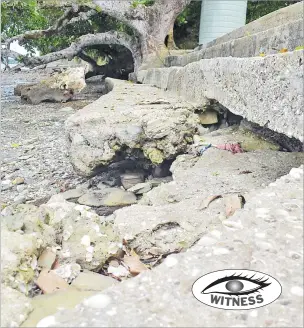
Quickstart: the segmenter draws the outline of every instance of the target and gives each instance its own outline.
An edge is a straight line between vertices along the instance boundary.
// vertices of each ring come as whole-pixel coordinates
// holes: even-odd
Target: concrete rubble
[[[45,327],[73,327],[78,326],[101,327],[138,327],[139,323],[143,327],[266,327],[289,327],[291,322],[296,327],[302,324],[303,289],[302,285],[303,243],[302,208],[303,202],[303,167],[294,168],[287,174],[265,188],[255,190],[243,209],[216,227],[209,226],[208,230],[196,244],[186,252],[170,256],[159,266],[152,271],[143,273],[135,278],[85,300],[74,309],[59,312],[45,319]],[[202,304],[195,299],[191,290],[192,285],[197,278],[209,272],[228,268],[245,268],[264,272],[277,278],[282,285],[283,291],[279,299],[268,306],[248,311],[220,311]]]
[[[66,122],[66,128],[70,144],[70,154],[72,163],[77,171],[84,175],[92,175],[96,171],[116,161],[119,153],[125,157],[134,156],[138,159],[147,159],[155,164],[160,164],[166,159],[174,158],[179,153],[184,151],[191,140],[191,136],[194,132],[197,124],[197,116],[193,114],[195,107],[186,102],[182,102],[174,97],[168,97],[163,101],[163,92],[151,87],[111,79],[107,79],[108,83],[112,85],[113,91],[105,95],[95,102],[74,114]],[[146,94],[149,94],[149,101],[144,101]]]

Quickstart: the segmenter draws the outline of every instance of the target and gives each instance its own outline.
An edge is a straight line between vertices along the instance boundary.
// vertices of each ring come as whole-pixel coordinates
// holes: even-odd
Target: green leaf
[[[293,50],[303,50],[304,48],[304,46],[298,46]]]

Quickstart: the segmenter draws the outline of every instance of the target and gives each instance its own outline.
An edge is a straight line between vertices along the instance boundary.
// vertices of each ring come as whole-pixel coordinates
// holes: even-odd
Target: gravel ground
[[[66,103],[42,103],[38,105],[21,104],[20,98],[13,95],[14,87],[19,83],[38,81],[46,76],[45,71],[34,72],[2,73],[1,80],[1,182],[2,188],[0,202],[4,207],[6,204],[38,201],[43,202],[43,198],[47,198],[61,190],[70,189],[84,180],[76,175],[69,161],[64,130],[64,123],[67,117],[96,99],[98,95],[86,95],[87,99],[73,101]]]

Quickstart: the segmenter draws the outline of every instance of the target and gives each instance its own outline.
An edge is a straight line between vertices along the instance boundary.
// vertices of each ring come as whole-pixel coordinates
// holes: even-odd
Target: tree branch
[[[141,5],[135,8],[132,5],[133,1],[127,0],[93,0],[94,4],[98,6],[101,10],[101,11],[114,18],[124,23],[136,31],[137,35],[142,35],[143,31],[147,31],[147,23],[146,19],[147,17],[147,13],[151,7],[146,7]]]
[[[141,52],[139,43],[137,39],[125,33],[121,32],[114,31],[110,31],[105,33],[89,34],[81,36],[78,40],[71,44],[71,46],[65,49],[55,52],[39,57],[24,57],[23,60],[26,66],[34,67],[42,64],[46,64],[60,59],[65,59],[72,60],[74,57],[79,55],[84,48],[98,45],[103,44],[116,44],[124,46],[131,51],[134,61],[134,66],[135,70],[138,68],[141,61]]]
[[[96,68],[98,66],[97,62],[83,51],[80,51],[77,56],[81,59],[87,62],[91,65],[92,65],[93,68]]]
[[[81,20],[86,20],[97,12],[93,9],[83,13],[84,8],[73,4],[73,6],[66,10],[64,14],[58,19],[54,25],[45,30],[36,30],[28,31],[23,34],[18,35],[13,37],[6,40],[6,45],[8,48],[11,43],[17,40],[21,44],[26,40],[33,39],[37,39],[44,36],[50,36],[60,32],[63,28],[70,24],[74,23]]]

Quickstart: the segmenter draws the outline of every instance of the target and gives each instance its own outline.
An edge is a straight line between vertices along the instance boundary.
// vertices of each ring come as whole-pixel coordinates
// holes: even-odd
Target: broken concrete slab
[[[165,90],[173,92],[196,105],[208,106],[211,100],[216,100],[235,114],[240,115],[250,121],[285,134],[290,137],[294,137],[303,140],[303,69],[301,69],[303,58],[303,50],[261,57],[241,58],[223,58],[205,59],[189,64],[184,67],[158,68],[138,72],[138,80],[143,83],[153,85]]]
[[[112,84],[112,91],[68,118],[66,122],[66,128],[70,144],[70,152],[72,164],[81,175],[92,175],[101,168],[107,166],[117,160],[117,155],[127,157],[132,156],[139,160],[146,160],[159,165],[166,159],[170,159],[185,150],[192,134],[195,130],[198,121],[194,111],[195,107],[172,96],[166,95],[166,102],[158,101],[164,99],[164,94],[161,90],[148,86],[130,83],[131,82],[106,79],[107,83]],[[148,103],[142,102],[149,99]]]
[[[222,225],[209,230],[209,233],[203,236],[196,245],[186,252],[170,256],[159,266],[152,271],[142,273],[137,277],[105,291],[80,304],[73,310],[59,312],[53,316],[49,327],[72,327],[81,325],[101,327],[133,326],[154,327],[218,327],[227,326],[227,321],[231,327],[241,326],[246,327],[289,327],[291,321],[294,326],[302,326],[302,299],[303,295],[302,280],[303,267],[302,256],[299,251],[303,246],[302,206],[303,202],[303,166],[297,169],[293,168],[288,175],[282,177],[267,187],[256,191],[242,209],[229,219],[223,221]],[[192,294],[192,284],[201,276],[212,271],[244,268],[263,272],[278,279],[283,287],[281,297],[270,305],[247,311],[220,311],[198,302]]]
[[[229,152],[217,149],[212,147],[205,152],[201,157],[194,157],[191,155],[182,155],[177,157],[176,161],[172,163],[171,169],[174,180],[153,189],[145,195],[139,203],[143,205],[161,205],[177,203],[183,200],[198,196],[202,198],[206,198],[215,194],[224,194],[238,192],[243,194],[252,189],[260,188],[268,184],[287,172],[293,167],[301,165],[304,159],[304,153],[290,153],[268,150],[240,153],[242,154],[233,154]]]
[[[127,241],[129,246],[135,249],[141,254],[146,254],[152,246],[156,246],[164,253],[180,249],[186,249],[196,242],[201,236],[211,229],[221,224],[227,215],[226,196],[235,194],[243,196],[246,201],[248,192],[263,187],[289,171],[292,167],[301,165],[304,158],[304,153],[286,153],[269,150],[236,154],[214,148],[210,148],[200,157],[194,157],[190,155],[180,155],[171,166],[174,180],[155,188],[144,196],[139,205],[135,205],[115,211],[111,217],[114,225],[118,231],[120,236]],[[214,195],[220,195],[224,198],[215,199],[207,208],[202,209],[201,205],[205,200]]]

